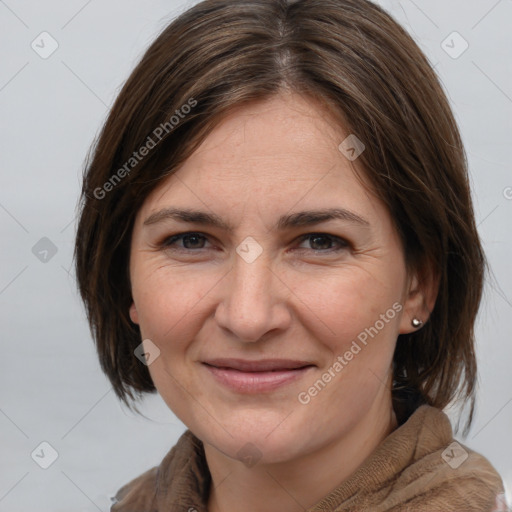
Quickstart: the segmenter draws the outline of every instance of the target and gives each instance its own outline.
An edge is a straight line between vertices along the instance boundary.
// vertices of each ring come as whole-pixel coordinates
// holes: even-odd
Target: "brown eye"
[[[313,235],[310,239],[310,243],[312,248],[315,250],[324,250],[331,249],[333,241],[329,237],[322,235]]]
[[[165,248],[175,248],[180,249],[191,250],[204,249],[207,238],[203,235],[199,233],[182,233],[171,237],[166,239],[162,244]]]
[[[321,252],[328,252],[337,251],[345,249],[349,246],[348,242],[338,237],[323,233],[314,233],[303,236],[301,240],[300,248],[308,248],[314,251]],[[304,243],[308,243],[309,247],[303,247]]]
[[[202,235],[192,234],[188,235],[186,235],[182,238],[184,247],[188,249],[194,249],[203,248],[206,240]]]

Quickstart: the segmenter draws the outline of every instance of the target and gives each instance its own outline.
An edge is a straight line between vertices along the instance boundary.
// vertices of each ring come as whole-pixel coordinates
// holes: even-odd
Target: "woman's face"
[[[356,178],[350,160],[337,148],[346,137],[317,103],[297,95],[282,95],[241,108],[223,120],[181,168],[149,196],[138,213],[133,230],[130,267],[133,299],[130,316],[140,327],[145,349],[151,355],[149,370],[156,387],[168,406],[200,439],[234,459],[256,454],[268,462],[285,461],[310,453],[353,433],[372,416],[391,415],[390,389],[392,357],[398,333],[411,332],[412,282],[407,275],[400,241],[385,207]]]

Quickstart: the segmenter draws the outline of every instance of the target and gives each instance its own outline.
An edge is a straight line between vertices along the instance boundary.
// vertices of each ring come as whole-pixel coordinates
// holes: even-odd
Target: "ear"
[[[417,331],[420,328],[412,326],[412,320],[416,318],[425,324],[428,320],[432,311],[434,308],[439,288],[439,276],[433,272],[432,266],[430,264],[419,270],[409,277],[405,295],[403,312],[401,320],[399,334],[405,334]]]
[[[129,316],[133,323],[138,324],[139,324],[138,313],[135,305],[133,301],[129,309]]]

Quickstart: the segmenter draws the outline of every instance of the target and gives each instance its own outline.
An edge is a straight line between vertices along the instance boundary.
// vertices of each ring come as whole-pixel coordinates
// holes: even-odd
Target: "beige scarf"
[[[389,435],[351,476],[307,512],[490,512],[507,511],[501,478],[485,458],[453,440],[452,428],[447,416],[438,409],[425,405],[418,408],[406,422]],[[204,455],[203,445],[190,431],[186,431],[159,466],[151,469],[121,488],[117,494],[110,512],[207,512],[207,503],[211,479]]]

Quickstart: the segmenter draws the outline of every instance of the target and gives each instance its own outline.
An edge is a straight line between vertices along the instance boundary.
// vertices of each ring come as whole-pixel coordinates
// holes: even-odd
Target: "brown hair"
[[[367,0],[206,0],[189,9],[168,25],[143,56],[122,89],[86,163],[75,252],[77,277],[101,364],[118,397],[130,407],[129,399],[155,390],[147,368],[133,354],[141,339],[139,328],[130,321],[131,290],[128,269],[131,232],[135,216],[148,194],[180,166],[228,111],[256,99],[262,100],[286,88],[319,100],[345,121],[343,127],[363,141],[367,148],[359,158],[368,182],[387,206],[402,240],[408,268],[432,270],[439,278],[439,293],[429,321],[418,332],[399,336],[394,357],[394,396],[396,405],[424,403],[442,408],[458,397],[470,402],[469,427],[473,416],[476,367],[474,348],[474,323],[481,298],[485,260],[474,221],[464,149],[448,101],[430,64],[410,36],[383,10]]]

